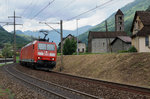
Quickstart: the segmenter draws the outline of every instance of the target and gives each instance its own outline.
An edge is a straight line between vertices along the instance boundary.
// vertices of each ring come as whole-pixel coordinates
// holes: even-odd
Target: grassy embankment
[[[82,76],[94,78],[104,80],[121,83],[136,85],[140,86],[149,87],[150,89],[150,77],[149,79],[150,73],[150,53],[124,53],[118,54],[112,53],[114,54],[101,54],[83,55],[72,55],[64,56],[64,68],[62,72],[66,73],[70,73],[70,74]],[[59,68],[61,64],[60,60],[60,56],[58,56],[57,61],[57,65],[54,71],[59,71]]]

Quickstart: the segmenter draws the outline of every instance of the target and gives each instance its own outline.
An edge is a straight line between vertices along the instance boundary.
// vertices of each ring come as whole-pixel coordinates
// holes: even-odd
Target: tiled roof
[[[119,9],[116,14],[117,15],[124,15],[120,9]]]
[[[131,42],[131,37],[129,36],[120,36],[116,37],[127,43]]]
[[[131,33],[133,31],[134,23],[137,17],[138,16],[139,16],[144,26],[149,25],[150,25],[150,12],[146,11],[136,11],[134,19],[132,24]]]
[[[126,43],[131,44],[131,37],[129,36],[118,36],[111,42],[111,46],[117,39],[119,39]]]
[[[95,31],[90,31],[89,34],[90,37],[93,38],[114,38],[118,36],[127,36],[126,32],[116,32],[118,31],[112,32],[100,32],[102,31],[96,32],[97,31],[93,32]]]
[[[146,26],[141,29],[143,30],[141,30],[135,34],[131,36],[133,37],[132,38],[136,37],[137,36],[146,36],[150,35],[150,26]]]
[[[144,25],[150,25],[150,12],[144,11],[137,11],[137,15],[139,16],[141,20]]]

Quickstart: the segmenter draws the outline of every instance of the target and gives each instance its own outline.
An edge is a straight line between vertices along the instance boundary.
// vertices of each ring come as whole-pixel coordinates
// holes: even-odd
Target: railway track
[[[100,85],[108,87],[106,88],[116,89],[122,91],[130,92],[135,94],[144,96],[145,97],[149,97],[150,99],[150,88],[146,88],[137,86],[130,85],[117,83],[113,82],[106,81],[90,78],[77,76],[69,74],[57,72],[51,71],[49,72],[57,74],[61,76],[70,77],[70,79],[82,80],[82,81],[96,84],[100,84]]]
[[[8,62],[12,62],[14,60],[11,58],[9,58],[5,60],[5,59],[0,58],[0,63]]]
[[[51,99],[55,99],[53,98],[58,99],[100,99],[102,98],[98,97],[82,92],[75,90],[65,87],[59,85],[46,81],[36,78],[21,72],[15,69],[14,66],[8,65],[3,67],[5,71],[9,73],[11,75],[18,79],[32,88],[37,91],[41,94],[42,94],[47,97]]]

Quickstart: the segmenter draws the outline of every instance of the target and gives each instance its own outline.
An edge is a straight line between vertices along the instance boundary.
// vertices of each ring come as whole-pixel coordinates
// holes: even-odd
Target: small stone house
[[[86,44],[81,42],[80,39],[78,42],[78,46],[77,50],[81,53],[85,53],[86,51]],[[73,40],[77,41],[77,38],[70,34],[69,34],[67,37],[63,38],[63,45],[67,39],[75,39]],[[61,48],[61,43],[59,43],[59,48]]]
[[[131,46],[131,37],[127,36],[119,36],[115,38],[111,43],[112,52],[125,51],[127,51]],[[119,46],[119,47],[118,48],[118,46]]]
[[[138,52],[150,52],[150,12],[144,11],[136,11],[132,25],[131,31],[132,33],[132,45],[136,48]]]
[[[64,38],[63,39],[62,43],[63,41],[63,45],[67,39],[72,39],[77,40],[77,38],[70,34]],[[59,44],[59,48],[61,45],[61,41]]]

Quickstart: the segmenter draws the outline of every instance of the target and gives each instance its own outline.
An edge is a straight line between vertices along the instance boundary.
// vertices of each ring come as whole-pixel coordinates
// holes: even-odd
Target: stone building
[[[126,33],[124,32],[119,31],[121,32],[94,32],[90,31],[89,33],[88,42],[88,51],[92,53],[102,53],[111,52],[111,48],[110,43],[118,36],[126,36]]]
[[[127,36],[127,33],[124,32],[124,15],[120,9],[119,9],[116,14],[115,17],[115,31],[104,32],[100,31],[89,31],[88,40],[88,52],[95,53],[103,53],[110,52],[112,51],[111,44],[111,43],[116,37],[121,36]],[[120,47],[120,45],[116,46],[119,47]]]
[[[132,45],[136,48],[138,52],[150,52],[150,39],[149,41],[150,37],[150,12],[144,11],[136,11],[132,25],[131,31],[132,33]]]
[[[120,9],[119,9],[116,14],[115,17],[115,30],[118,31],[124,31],[124,15]]]
[[[116,37],[111,43],[111,46],[112,52],[125,51],[127,51],[131,46],[131,37],[127,36],[120,36]],[[118,46],[119,46],[119,47],[118,48]]]
[[[79,39],[78,44],[78,46],[77,50],[81,53],[87,52],[86,51],[86,44],[81,42]],[[63,39],[62,43],[63,41],[63,45],[67,39],[71,39],[69,40],[74,39],[76,42],[77,40],[77,38],[70,34],[66,37],[64,38]],[[58,46],[59,46],[60,49],[61,47],[61,43],[60,42]]]

